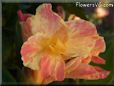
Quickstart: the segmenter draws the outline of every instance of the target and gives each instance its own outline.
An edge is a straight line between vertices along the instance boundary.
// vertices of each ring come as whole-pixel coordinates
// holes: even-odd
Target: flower
[[[101,7],[97,7],[99,8],[96,8],[95,13],[96,11],[96,16],[97,18],[101,18],[101,19],[109,15],[109,13],[107,9]]]
[[[17,13],[19,17],[21,26],[23,28],[22,31],[23,41],[26,41],[28,37],[30,37],[32,35],[30,22],[29,17],[33,16],[30,14],[23,14],[21,10],[20,9]]]
[[[20,24],[23,26],[22,29],[22,33],[26,34],[26,36],[24,36],[25,41],[21,49],[22,60],[24,65],[25,66],[33,70],[34,70],[35,82],[39,84],[47,84],[53,81],[63,81],[65,77],[66,78],[83,79],[87,79],[91,80],[102,79],[106,78],[109,74],[109,71],[107,71],[99,67],[95,66],[93,66],[89,64],[91,61],[95,63],[105,64],[105,60],[100,57],[99,58],[99,54],[105,50],[105,43],[103,37],[99,36],[94,25],[90,22],[86,21],[75,16],[70,16],[69,20],[68,21],[64,21],[59,15],[51,10],[51,4],[41,4],[36,10],[36,14],[34,15],[30,15],[29,17],[25,17],[24,21],[20,21],[24,24]],[[23,16],[27,16],[25,15],[23,14]]]

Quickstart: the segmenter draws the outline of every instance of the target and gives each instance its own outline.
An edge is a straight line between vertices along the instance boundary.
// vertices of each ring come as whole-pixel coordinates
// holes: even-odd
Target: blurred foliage
[[[29,82],[28,78],[29,78],[24,69],[27,69],[23,67],[23,65],[21,59],[20,50],[23,43],[22,40],[21,33],[21,29],[19,24],[18,15],[17,17],[17,12],[20,8],[23,12],[28,13],[35,14],[36,7],[41,4],[39,3],[2,3],[2,59],[3,57],[2,66],[2,82],[3,84],[14,83],[14,84],[21,83],[25,83]],[[106,51],[100,55],[106,59],[106,65],[98,65],[106,69],[111,71],[111,73],[108,78],[101,80],[80,80],[66,79],[62,82],[54,82],[49,84],[55,85],[60,84],[69,84],[67,83],[74,84],[111,84],[114,79],[114,27],[110,27],[110,26],[107,28],[103,27],[98,27],[99,28],[98,31],[100,35],[104,36],[106,43]],[[91,13],[85,14],[84,8],[76,7],[75,8],[75,3],[64,4],[58,3],[52,3],[53,10],[56,12],[56,9],[57,5],[61,5],[64,9],[66,14],[65,20],[67,20],[67,19],[70,14],[74,14],[84,19],[89,20],[91,20],[85,16],[91,16]],[[97,25],[96,21],[92,23],[95,23],[97,27]],[[101,23],[101,26],[103,26],[105,25]],[[101,21],[100,19],[99,21]]]

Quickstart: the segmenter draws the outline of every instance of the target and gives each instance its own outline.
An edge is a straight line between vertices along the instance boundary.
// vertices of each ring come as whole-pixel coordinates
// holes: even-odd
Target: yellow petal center
[[[65,50],[65,44],[59,39],[55,37],[50,37],[52,38],[48,38],[41,41],[41,45],[43,48],[43,50],[45,50],[50,53],[53,54],[64,54]]]

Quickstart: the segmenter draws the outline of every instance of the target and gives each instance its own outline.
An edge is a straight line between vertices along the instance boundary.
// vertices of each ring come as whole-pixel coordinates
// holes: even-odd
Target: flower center
[[[57,54],[64,54],[65,50],[65,44],[62,43],[59,39],[55,39],[54,41],[53,39],[49,46],[50,49],[52,53]]]
[[[42,45],[44,50],[46,50],[46,51],[51,53],[54,54],[64,54],[66,46],[65,48],[65,45],[60,39],[52,37],[53,38],[48,38],[42,41]]]

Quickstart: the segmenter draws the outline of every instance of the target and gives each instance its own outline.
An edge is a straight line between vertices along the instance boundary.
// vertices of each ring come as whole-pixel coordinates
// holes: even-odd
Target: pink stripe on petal
[[[78,36],[82,37],[83,36],[90,36],[97,35],[97,31],[95,25],[90,22],[80,19],[76,19],[78,20],[71,20],[65,23],[71,28],[68,28],[73,30],[74,33],[75,31],[74,35],[75,37]]]
[[[100,67],[96,67],[89,65],[85,64],[81,64],[76,70],[68,74],[66,74],[66,77],[69,78],[75,78],[80,79],[93,80],[102,79],[106,78],[109,74],[111,72],[101,69]]]
[[[91,54],[90,53],[94,46],[96,41],[96,39],[94,39],[91,37],[78,37],[72,38],[73,37],[69,38],[68,42],[67,40],[67,45],[66,54],[70,57],[89,57],[87,56]]]
[[[76,70],[76,68],[80,65],[82,58],[83,57],[76,57],[70,60],[70,61],[66,63],[66,67],[65,68],[66,72],[70,72],[74,70]]]
[[[92,62],[99,64],[105,64],[105,60],[102,58],[98,56],[92,56],[92,60],[91,58]]]
[[[31,55],[30,54],[35,52],[38,51],[37,48],[33,47],[32,44],[26,43],[24,43],[21,50],[21,55],[23,56],[27,56],[27,54]]]
[[[65,65],[63,60],[61,60],[57,62],[55,68],[55,78],[57,81],[61,81],[64,80],[64,69]]]
[[[65,65],[63,59],[60,57],[54,55],[44,54],[40,61],[40,70],[43,78],[45,79],[46,83],[48,83],[48,81],[50,82],[51,81],[55,81],[53,80],[57,81],[61,81],[64,80],[64,69]],[[46,79],[50,79],[48,80]]]
[[[80,19],[76,19],[78,20],[71,20],[65,23],[69,26],[68,30],[69,30],[68,34],[69,32],[69,38],[67,44],[67,48],[66,53],[69,55],[67,56],[74,57],[88,57],[86,56],[90,55],[91,50],[92,50],[95,45],[96,41],[98,37],[97,31],[95,25],[90,22]]]
[[[98,40],[97,40],[95,45],[92,51],[91,50],[91,54],[95,56],[100,55],[98,54],[105,51],[105,46],[106,48],[104,40],[102,37],[99,37]]]
[[[30,44],[24,43],[21,49],[21,53],[23,62],[26,63],[30,61],[31,63],[33,58],[30,56],[33,55],[31,56],[35,55],[38,50],[39,49],[35,48]]]
[[[58,30],[64,27],[66,27],[66,26],[63,20],[59,15],[52,11],[52,7],[51,4],[43,4],[39,6],[36,10],[36,15],[32,17],[31,16],[32,24],[32,28],[33,26],[32,31],[33,35],[34,34],[38,32],[42,32],[46,34],[51,35],[53,34]]]
[[[96,72],[95,69],[87,64],[81,64],[77,67],[78,68],[73,71],[67,74],[66,73],[66,77],[73,78],[85,78],[84,75],[87,75],[92,74]]]
[[[41,59],[40,64],[40,68],[42,76],[45,78],[49,77],[50,71],[49,69],[50,65],[50,57],[46,56],[43,56]]]
[[[42,49],[42,47],[40,43],[41,41],[42,38],[43,40],[43,35],[37,34],[35,35],[34,35],[28,38],[29,39],[25,42],[24,43],[22,46],[21,51],[22,59],[24,63],[23,62],[24,66],[25,66],[30,68],[34,70],[39,68],[39,64],[38,66],[41,57],[41,53],[40,53]]]
[[[99,74],[99,78],[104,79],[110,74],[110,71],[105,70],[99,67],[96,66],[94,67]]]

